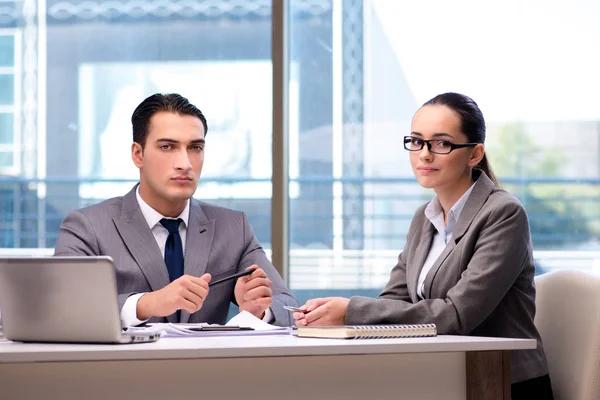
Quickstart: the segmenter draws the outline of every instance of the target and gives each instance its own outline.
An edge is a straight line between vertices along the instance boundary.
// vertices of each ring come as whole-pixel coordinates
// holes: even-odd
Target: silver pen
[[[292,312],[295,312],[306,313],[308,312],[297,307],[289,306],[283,306],[283,308]]]

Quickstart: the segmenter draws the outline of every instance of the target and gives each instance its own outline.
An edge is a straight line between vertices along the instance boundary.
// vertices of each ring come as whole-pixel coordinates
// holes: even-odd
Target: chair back
[[[579,271],[559,270],[535,277],[536,291],[536,309],[535,324],[541,336],[549,368],[555,400],[593,400],[600,399],[600,277]]]

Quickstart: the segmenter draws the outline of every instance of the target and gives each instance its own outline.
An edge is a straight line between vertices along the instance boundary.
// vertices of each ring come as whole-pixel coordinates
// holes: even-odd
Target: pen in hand
[[[249,275],[253,273],[255,269],[248,269],[230,276],[220,279],[216,281],[213,281],[209,283],[209,287],[225,282],[231,280],[236,279],[240,277]]]
[[[306,314],[309,311],[303,310],[301,308],[290,306],[283,306],[283,308],[292,312],[298,312]]]

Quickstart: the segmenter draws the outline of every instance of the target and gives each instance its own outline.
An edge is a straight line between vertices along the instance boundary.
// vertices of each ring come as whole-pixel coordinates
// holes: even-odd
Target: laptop
[[[118,302],[115,268],[112,259],[107,256],[78,257],[0,257],[0,307],[3,333],[6,338],[14,341],[29,342],[107,343],[134,343],[153,342],[160,338],[160,333],[122,332]]]

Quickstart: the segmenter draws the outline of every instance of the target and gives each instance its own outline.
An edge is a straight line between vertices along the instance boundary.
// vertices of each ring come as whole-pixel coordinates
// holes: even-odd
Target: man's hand
[[[200,277],[196,277],[188,275],[184,275],[159,290],[145,294],[139,298],[136,311],[138,320],[145,320],[154,316],[159,317],[168,316],[181,309],[191,314],[200,310],[208,294],[209,290],[208,285],[211,279],[211,275],[207,273]]]
[[[264,317],[266,309],[270,307],[272,303],[272,291],[271,289],[272,283],[263,270],[256,265],[252,265],[246,269],[255,269],[252,274],[238,279],[235,286],[234,293],[236,301],[238,304],[240,311],[247,311],[261,319]]]
[[[333,326],[344,325],[348,305],[350,300],[342,297],[330,297],[328,298],[320,298],[309,300],[302,306],[299,308],[304,312],[293,312],[293,318],[295,319],[298,326]]]

